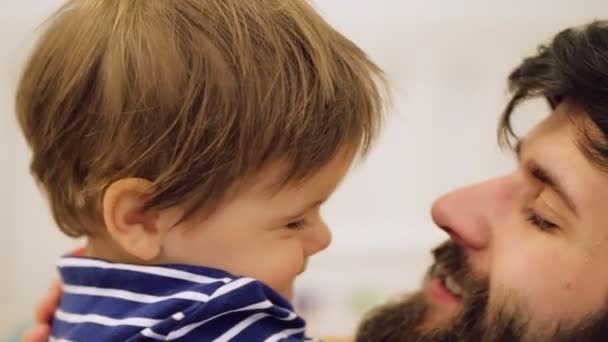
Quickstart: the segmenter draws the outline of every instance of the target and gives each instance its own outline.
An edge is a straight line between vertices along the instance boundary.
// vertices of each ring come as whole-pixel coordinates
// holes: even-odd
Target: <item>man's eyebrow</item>
[[[534,178],[552,189],[557,194],[570,210],[574,213],[576,217],[580,217],[576,206],[572,198],[565,189],[559,177],[552,173],[546,168],[542,166],[537,162],[532,160],[526,163],[527,168]],[[521,161],[521,156],[525,141],[523,140],[519,140],[514,149],[515,152],[519,161]]]
[[[522,139],[518,139],[518,140],[513,150],[514,150],[515,153],[518,160],[519,161],[521,160],[522,146],[523,148],[524,140]]]

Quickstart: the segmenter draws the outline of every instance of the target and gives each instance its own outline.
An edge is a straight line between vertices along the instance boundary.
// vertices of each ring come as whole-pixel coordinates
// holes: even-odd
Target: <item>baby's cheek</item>
[[[267,261],[267,263],[259,265],[260,277],[264,277],[261,280],[278,292],[284,295],[286,291],[291,292],[293,288],[296,279],[298,275],[302,270],[304,266],[304,262],[303,257],[295,254],[286,254],[278,255]]]

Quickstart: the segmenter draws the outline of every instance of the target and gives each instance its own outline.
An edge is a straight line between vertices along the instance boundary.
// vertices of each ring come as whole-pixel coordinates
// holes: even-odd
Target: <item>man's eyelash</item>
[[[552,231],[559,227],[554,223],[545,219],[533,210],[532,209],[528,209],[527,211],[526,209],[526,220],[532,224],[533,225],[544,231]]]

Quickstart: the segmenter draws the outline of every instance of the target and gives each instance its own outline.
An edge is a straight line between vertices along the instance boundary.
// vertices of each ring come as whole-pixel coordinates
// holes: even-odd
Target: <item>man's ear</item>
[[[148,262],[157,258],[161,255],[165,234],[176,222],[176,220],[168,220],[161,210],[144,210],[145,203],[149,199],[153,184],[148,180],[137,178],[125,178],[112,183],[105,192],[103,200],[103,212],[106,228],[112,239],[116,242],[127,252],[140,260]]]

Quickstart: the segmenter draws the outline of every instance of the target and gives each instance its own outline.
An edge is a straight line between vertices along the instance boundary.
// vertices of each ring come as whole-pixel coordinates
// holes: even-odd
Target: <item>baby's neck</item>
[[[135,257],[124,251],[118,244],[114,243],[111,239],[107,239],[102,237],[96,238],[88,238],[85,250],[85,256],[116,263],[135,264],[148,264],[145,262]]]

